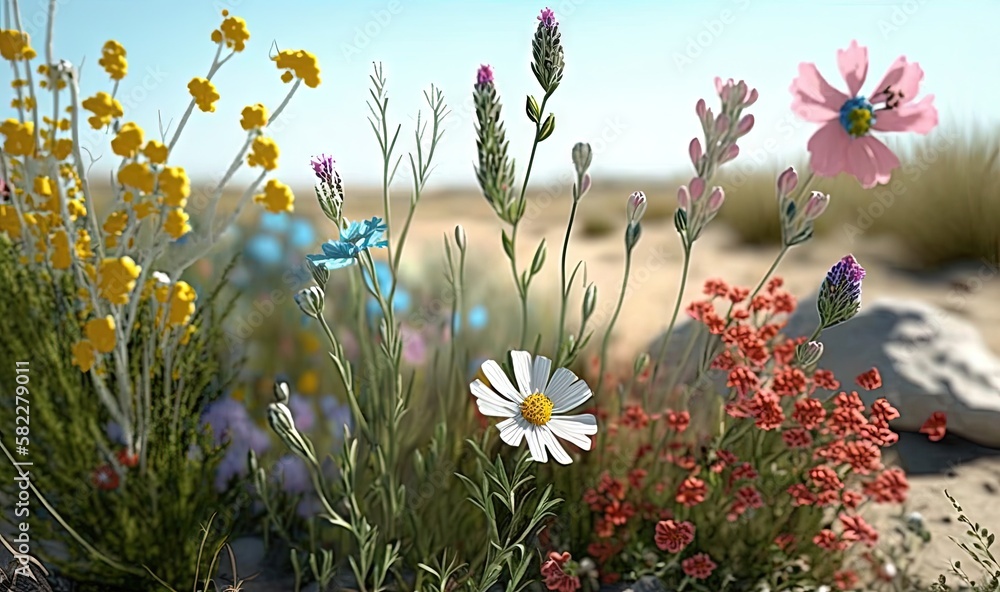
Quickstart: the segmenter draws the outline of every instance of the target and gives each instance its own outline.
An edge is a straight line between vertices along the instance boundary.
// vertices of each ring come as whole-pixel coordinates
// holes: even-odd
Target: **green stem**
[[[632,249],[626,249],[625,269],[621,288],[616,307],[611,320],[605,332],[601,348],[599,374],[596,390],[594,390],[595,396],[600,394],[604,378],[607,350],[611,334],[620,312],[626,294],[631,265]]]
[[[687,240],[682,237],[683,243],[683,264],[681,277],[681,281],[672,315],[667,329],[662,341],[652,369],[649,381],[646,388],[648,398],[648,392],[652,389],[657,377],[658,372],[665,360],[668,343],[674,329],[679,312],[682,303],[690,268],[691,254],[691,245]]]
[[[579,199],[574,198],[567,227],[562,250],[561,261],[561,301],[558,331],[558,337],[555,344],[556,350],[556,359],[560,358],[559,354],[565,330],[565,322],[569,289],[566,278],[566,265],[568,249],[571,233],[578,207]]]

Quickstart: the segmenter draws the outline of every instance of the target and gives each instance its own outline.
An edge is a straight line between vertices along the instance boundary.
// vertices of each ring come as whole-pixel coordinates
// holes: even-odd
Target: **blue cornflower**
[[[338,269],[354,265],[361,251],[372,248],[384,248],[388,246],[388,242],[383,236],[388,227],[379,217],[373,217],[369,220],[351,222],[346,230],[342,230],[338,241],[328,241],[322,245],[323,254],[307,255],[307,258],[315,264],[330,270]]]
[[[489,316],[488,309],[483,305],[477,305],[469,310],[466,316],[467,323],[471,330],[479,330],[483,328],[488,324]],[[462,320],[460,316],[456,316],[453,325],[453,333],[459,332],[462,324]]]
[[[246,255],[254,262],[268,267],[280,264],[284,258],[284,248],[280,240],[276,237],[270,234],[258,234],[247,241],[244,250]]]

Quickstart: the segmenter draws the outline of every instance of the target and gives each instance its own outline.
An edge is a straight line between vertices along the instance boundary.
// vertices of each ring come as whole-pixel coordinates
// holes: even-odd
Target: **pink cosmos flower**
[[[865,189],[889,182],[892,170],[900,166],[899,160],[885,144],[871,135],[871,131],[928,133],[938,124],[938,113],[933,104],[933,94],[915,102],[924,73],[917,63],[909,63],[904,56],[899,57],[869,95],[859,95],[868,73],[868,49],[853,41],[847,49],[838,51],[838,67],[848,87],[848,95],[834,88],[819,73],[815,63],[801,63],[798,75],[789,89],[793,96],[792,110],[800,117],[808,121],[823,124],[809,140],[810,166],[817,175],[829,177],[845,172],[855,176]]]

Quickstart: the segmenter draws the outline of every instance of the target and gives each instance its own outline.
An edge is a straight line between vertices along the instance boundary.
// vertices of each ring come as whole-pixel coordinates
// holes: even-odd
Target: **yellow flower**
[[[72,364],[77,367],[83,372],[89,372],[92,368],[96,360],[94,348],[90,341],[84,339],[73,345],[72,352]]]
[[[33,156],[35,152],[35,145],[34,126],[33,122],[21,122],[16,119],[10,118],[0,124],[0,134],[5,135],[4,151],[13,156]]]
[[[273,139],[267,137],[259,136],[253,140],[250,152],[247,159],[248,165],[252,167],[256,166],[260,166],[269,171],[278,167],[277,162],[279,154],[279,149]]]
[[[86,99],[81,104],[84,109],[93,113],[93,117],[87,118],[92,128],[99,129],[110,124],[113,118],[119,118],[124,115],[122,107],[119,101],[104,91],[100,91],[93,96]]]
[[[215,107],[214,103],[221,98],[211,81],[201,77],[195,77],[188,83],[188,89],[191,95],[200,109],[205,112],[215,112]]]
[[[144,153],[151,163],[156,164],[163,164],[166,162],[168,155],[168,147],[161,142],[156,140],[150,140],[143,150]]]
[[[157,212],[158,208],[157,204],[151,201],[144,201],[135,205],[134,209],[137,219],[141,220]]]
[[[290,212],[294,210],[294,196],[290,187],[275,179],[270,179],[265,186],[263,194],[255,195],[254,200],[255,202],[263,205],[267,211],[273,213]]]
[[[128,213],[123,210],[110,213],[103,226],[103,230],[110,235],[121,235],[127,225],[128,219]]]
[[[111,142],[111,146],[114,153],[125,158],[134,158],[140,149],[143,142],[143,130],[133,122],[128,122],[121,126],[117,135]]]
[[[246,106],[242,112],[241,125],[244,130],[248,131],[255,129],[263,128],[268,123],[268,112],[265,106],[261,102],[254,105]]]
[[[107,258],[102,261],[98,273],[98,292],[101,297],[114,304],[126,304],[142,269],[129,257],[125,256],[118,259],[112,258]]]
[[[164,196],[164,204],[171,207],[185,207],[187,198],[190,194],[190,182],[183,167],[166,167],[159,173],[159,186]]]
[[[109,40],[104,45],[102,49],[102,57],[98,60],[98,64],[106,71],[113,80],[120,80],[124,78],[127,72],[126,50],[117,42],[113,40]]]
[[[71,153],[73,148],[72,140],[63,138],[65,139],[59,139],[53,142],[50,152],[58,161],[66,160]]]
[[[301,394],[308,395],[312,395],[316,393],[319,387],[319,375],[313,370],[306,370],[300,377],[297,383],[297,389]]]
[[[71,264],[71,260],[68,235],[64,229],[57,229],[50,239],[52,246],[51,262],[54,269],[64,270],[69,268]]]
[[[81,217],[86,216],[87,212],[86,208],[82,200],[78,199],[69,199],[67,202],[67,209],[72,222]]]
[[[198,298],[194,288],[184,281],[179,281],[171,288],[167,316],[167,323],[171,326],[180,326],[186,324],[194,314],[196,308],[194,302]]]
[[[288,72],[294,72],[294,76],[303,80],[308,87],[313,88],[317,87],[320,83],[320,73],[316,57],[309,52],[302,50],[285,50],[278,53],[273,59],[279,69],[286,70],[285,75],[282,76],[282,81],[287,82],[291,80],[291,76],[287,76]]]
[[[4,205],[0,204],[0,232],[6,232],[11,239],[19,239],[21,236],[21,226],[16,209],[10,205]]]
[[[91,246],[91,238],[87,230],[81,228],[78,232],[77,240],[75,246],[76,255],[79,260],[88,259],[94,255]]]
[[[120,169],[117,176],[119,183],[128,186],[134,187],[145,193],[152,193],[155,182],[155,176],[146,163],[130,162]]]
[[[196,327],[193,325],[188,325],[185,330],[179,341],[179,345],[187,345],[190,341],[190,339],[196,331]]]
[[[166,232],[175,240],[181,237],[191,230],[191,226],[188,224],[189,216],[182,208],[176,208],[169,211],[163,227]]]
[[[0,56],[7,60],[12,61],[29,60],[34,58],[37,54],[30,46],[30,37],[27,33],[16,30],[6,30],[0,30]]]
[[[228,10],[222,10],[222,16],[225,17],[221,25],[220,29],[214,30],[211,35],[212,42],[219,43],[224,41],[227,47],[232,48],[234,52],[242,52],[245,48],[245,43],[250,37],[245,20],[241,18],[229,15]]]
[[[51,179],[46,176],[39,176],[34,179],[34,192],[40,196],[49,197],[53,196]]]
[[[85,334],[87,338],[92,344],[96,351],[100,353],[108,353],[113,350],[116,342],[115,327],[114,318],[110,315],[103,318],[92,319],[85,324]]]

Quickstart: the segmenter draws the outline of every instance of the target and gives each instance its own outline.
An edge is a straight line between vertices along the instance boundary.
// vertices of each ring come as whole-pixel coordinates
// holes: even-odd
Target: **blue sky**
[[[261,101],[273,109],[288,90],[267,55],[273,41],[280,48],[304,48],[318,55],[323,82],[318,89],[300,88],[273,134],[282,150],[278,177],[294,185],[310,182],[309,156],[322,152],[332,153],[348,187],[379,182],[381,171],[377,144],[366,120],[371,63],[382,61],[389,81],[390,119],[403,125],[400,147],[413,147],[414,114],[424,105],[422,91],[436,83],[451,108],[432,183],[439,185],[474,184],[475,142],[470,96],[476,69],[482,63],[492,64],[505,107],[508,138],[522,174],[534,128],[522,113],[526,93],[540,94],[529,69],[531,37],[540,3],[517,0],[332,0],[145,0],[58,0],[55,54],[77,64],[86,57],[82,80],[84,96],[111,87],[97,63],[103,41],[114,38],[127,48],[130,71],[119,92],[127,117],[155,134],[158,111],[176,122],[189,100],[185,86],[192,76],[204,76],[215,50],[208,33],[219,24],[223,7],[247,20],[251,35],[246,51],[229,62],[215,78],[221,97],[214,114],[196,112],[170,160],[187,168],[192,177],[210,178],[226,168],[244,139],[238,116],[244,105]],[[878,78],[899,54],[921,63],[926,73],[922,94],[934,92],[944,125],[994,124],[998,116],[1000,56],[995,50],[993,26],[1000,21],[1000,2],[985,0],[934,1],[732,0],[547,0],[560,22],[567,64],[564,82],[550,102],[558,123],[555,134],[541,146],[534,170],[543,182],[571,170],[570,147],[579,140],[595,144],[594,175],[657,178],[686,170],[686,143],[700,131],[692,108],[699,97],[712,98],[714,75],[746,79],[762,96],[753,109],[758,126],[741,145],[747,162],[754,158],[774,165],[801,156],[813,125],[796,121],[790,112],[788,87],[800,61],[814,61],[836,86],[841,86],[834,53],[854,39],[869,47],[872,62],[868,78]],[[44,39],[45,0],[21,0],[22,19],[40,50]],[[96,170],[112,165],[106,138],[90,133],[83,141],[105,155]],[[2,71],[0,82],[7,89],[11,72]]]

